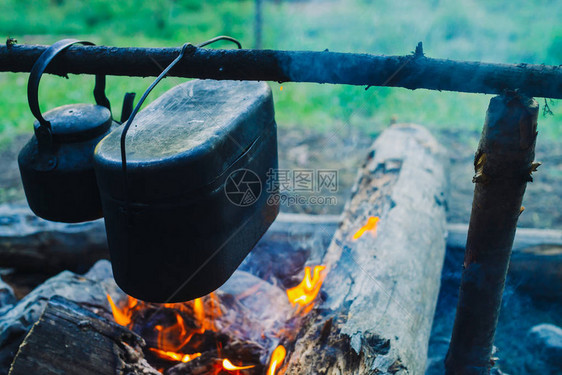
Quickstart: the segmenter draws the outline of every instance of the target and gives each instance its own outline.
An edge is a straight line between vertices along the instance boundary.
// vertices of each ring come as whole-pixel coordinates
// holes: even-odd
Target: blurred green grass
[[[409,54],[418,42],[423,40],[426,54],[432,57],[512,63],[541,63],[558,65],[562,63],[562,26],[558,22],[562,15],[562,1],[539,1],[531,3],[520,0],[506,2],[497,0],[431,1],[426,2],[381,0],[285,1],[264,1],[263,48],[297,50],[324,50],[381,54]],[[0,0],[0,34],[16,38],[19,43],[49,44],[65,37],[83,38],[99,44],[119,46],[178,46],[187,41],[199,42],[223,33],[238,38],[246,49],[253,46],[254,2],[226,0],[204,1],[187,0],[135,1],[94,0],[86,2],[75,0]],[[369,134],[379,133],[391,120],[421,123],[433,129],[456,128],[480,130],[490,96],[484,95],[373,87],[367,90],[363,87],[293,83],[270,83],[274,93],[277,120],[280,126],[302,126],[324,131],[339,131],[346,126],[354,126]],[[0,145],[10,141],[17,134],[31,132],[33,119],[27,105],[26,90],[27,74],[0,73]],[[68,80],[58,77],[44,76],[40,90],[40,103],[44,111],[59,105],[77,102],[92,102],[93,76],[73,76]],[[115,117],[119,117],[122,98],[125,92],[132,91],[141,95],[153,78],[108,77],[107,93],[113,107]],[[560,137],[560,108],[550,102],[554,115],[539,118],[541,136],[554,139]],[[186,80],[168,77],[155,90],[148,102],[171,87]],[[231,48],[226,43],[217,47]]]

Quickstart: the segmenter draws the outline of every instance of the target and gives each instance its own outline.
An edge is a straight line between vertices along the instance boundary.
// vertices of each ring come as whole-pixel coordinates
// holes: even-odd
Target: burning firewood
[[[327,273],[322,290],[325,300],[312,310],[287,348],[287,357],[283,362],[279,373],[292,374],[322,373],[327,374],[354,374],[375,373],[420,374],[424,373],[428,341],[440,283],[440,277],[445,249],[445,198],[446,184],[444,155],[441,148],[427,130],[417,125],[394,125],[379,137],[360,172],[351,198],[346,207],[342,221],[321,263],[325,265]]]
[[[444,175],[438,145],[423,128],[412,126],[395,126],[383,134],[375,145],[376,156],[372,153],[362,169],[352,200],[348,204],[344,218],[328,251],[323,254],[325,240],[331,237],[335,226],[333,221],[313,224],[310,233],[296,233],[280,220],[227,283],[212,295],[183,304],[149,304],[127,297],[115,286],[108,267],[96,267],[84,278],[73,275],[70,289],[81,292],[86,284],[96,288],[89,291],[93,296],[81,297],[69,292],[72,300],[91,299],[101,315],[107,316],[110,309],[116,322],[129,328],[147,340],[144,355],[158,370],[171,375],[203,373],[276,374],[306,374],[318,371],[352,373],[373,368],[393,373],[405,369],[414,373],[422,367],[437,293],[444,246]],[[37,294],[37,315],[41,313],[43,292]],[[302,245],[322,232],[311,247]],[[21,301],[14,309],[22,314],[26,310]],[[64,285],[58,285],[53,292],[65,289]],[[296,223],[301,230],[308,225]]]
[[[38,320],[50,298],[56,295],[66,298],[100,315],[111,318],[111,314],[105,295],[105,290],[102,281],[107,280],[103,275],[111,277],[110,264],[106,261],[101,261],[84,277],[66,271],[46,281],[13,306],[9,306],[0,315],[0,374],[7,374],[10,365],[21,343],[31,326]]]
[[[150,366],[143,357],[141,347],[145,345],[143,339],[127,329],[92,313],[76,304],[57,296],[50,300],[44,312],[25,339],[10,369],[9,375],[25,375],[39,373],[44,375],[65,373],[70,374],[78,373],[82,375],[128,373],[150,375],[159,375],[159,372]]]
[[[214,375],[230,374],[238,372],[238,375],[263,374],[264,370],[264,366],[260,361],[260,356],[262,355],[264,348],[254,345],[256,344],[240,341],[234,341],[219,350],[215,349],[204,353],[197,358],[186,363],[180,363],[168,369],[164,375],[190,375],[203,374],[207,375],[216,374]],[[225,368],[225,358],[230,364],[235,363],[234,367]]]
[[[147,303],[113,292],[126,300],[116,302],[108,295],[115,320],[141,335],[147,342],[148,348],[145,352],[150,361],[167,373],[180,374],[189,374],[201,372],[219,374],[230,368],[242,373],[261,373],[271,353],[280,340],[279,332],[284,332],[296,312],[287,298],[287,293],[278,287],[244,271],[236,271],[225,285],[210,295],[189,302],[164,304]]]

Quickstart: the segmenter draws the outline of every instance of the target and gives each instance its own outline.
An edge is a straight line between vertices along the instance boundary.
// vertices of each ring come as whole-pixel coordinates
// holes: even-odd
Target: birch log
[[[394,125],[381,134],[360,171],[351,198],[346,207],[339,227],[327,251],[321,261],[329,269],[322,289],[324,300],[312,312],[292,345],[287,348],[288,353],[283,368],[286,374],[424,374],[428,342],[440,284],[440,278],[445,250],[446,220],[446,160],[443,150],[426,129],[416,125]],[[380,218],[375,234],[370,230],[353,242],[352,236],[373,216]]]

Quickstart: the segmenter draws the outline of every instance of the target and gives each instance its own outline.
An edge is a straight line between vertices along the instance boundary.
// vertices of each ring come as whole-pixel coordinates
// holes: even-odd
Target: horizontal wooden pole
[[[419,46],[414,54],[402,56],[385,56],[368,54],[302,51],[252,50],[227,50],[190,47],[184,57],[170,73],[171,76],[210,79],[255,80],[285,82],[307,82],[375,86],[401,87],[411,89],[423,89],[492,94],[498,94],[506,90],[518,90],[532,97],[562,98],[562,66],[553,66],[522,64],[500,64],[437,59],[425,57]],[[98,46],[72,46],[49,65],[46,72],[60,75],[71,74],[100,74],[124,76],[156,76],[179,54],[180,48],[129,48]],[[35,62],[48,45],[0,45],[0,72],[29,72]]]

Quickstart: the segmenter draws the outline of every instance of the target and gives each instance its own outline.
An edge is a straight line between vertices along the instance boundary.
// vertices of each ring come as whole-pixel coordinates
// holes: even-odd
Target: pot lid
[[[199,188],[212,182],[249,149],[262,133],[274,124],[274,113],[270,87],[265,82],[237,81],[193,80],[169,90],[137,114],[130,127],[126,139],[127,172],[132,199],[139,188],[143,191],[142,195],[148,199],[150,195],[172,195]],[[121,182],[123,178],[120,140],[122,131],[114,131],[98,144],[95,154],[95,162],[100,184],[108,184],[102,188],[116,198],[123,199]]]

